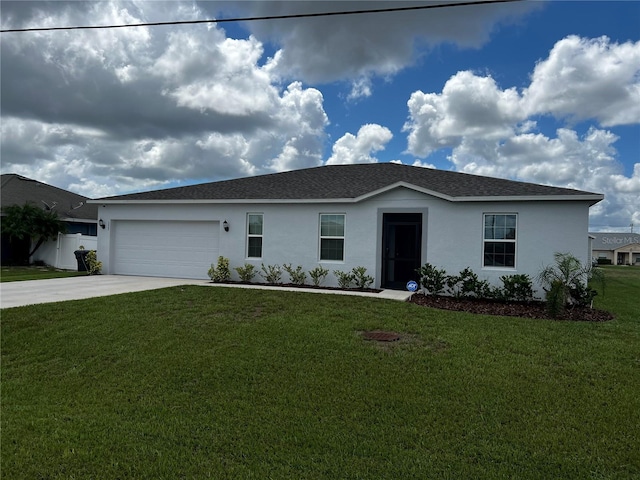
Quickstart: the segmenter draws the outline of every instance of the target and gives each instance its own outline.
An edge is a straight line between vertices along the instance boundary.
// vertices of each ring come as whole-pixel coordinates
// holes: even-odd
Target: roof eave
[[[248,199],[148,199],[110,200],[106,199],[100,200],[88,200],[88,203],[107,205],[153,204],[157,205],[170,204],[275,204],[287,204],[295,202],[297,204],[358,203],[400,186],[405,186],[413,190],[451,202],[515,202],[538,201],[590,201],[590,206],[602,200],[604,196],[599,194],[553,195],[494,196],[467,196],[453,197],[413,186],[401,185],[395,185],[367,193],[358,197],[352,198],[301,199],[266,199],[262,198]]]

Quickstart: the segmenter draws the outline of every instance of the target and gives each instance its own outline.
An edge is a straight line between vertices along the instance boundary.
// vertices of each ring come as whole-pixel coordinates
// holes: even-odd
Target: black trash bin
[[[77,261],[77,271],[82,272],[88,271],[88,262],[86,258],[90,250],[77,250],[73,252],[75,256]]]

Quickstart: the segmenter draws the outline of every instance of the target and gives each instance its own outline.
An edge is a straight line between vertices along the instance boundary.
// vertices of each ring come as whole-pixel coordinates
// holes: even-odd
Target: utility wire
[[[519,2],[525,0],[480,0],[476,1],[469,1],[450,3],[426,5],[362,10],[333,12],[310,13],[283,15],[236,18],[195,20],[126,24],[104,25],[75,26],[65,27],[48,27],[32,28],[10,29],[0,30],[0,33],[31,32],[42,31],[76,30],[121,28],[155,26],[218,23],[242,22],[286,19],[320,17],[352,15],[359,14],[380,13],[408,11],[445,8],[489,4]]]

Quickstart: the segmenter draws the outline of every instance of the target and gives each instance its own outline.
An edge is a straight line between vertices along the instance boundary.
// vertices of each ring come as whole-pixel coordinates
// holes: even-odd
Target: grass
[[[0,282],[5,282],[33,280],[68,277],[87,275],[87,272],[82,272],[62,270],[46,266],[2,266],[0,273]]]
[[[606,268],[607,292],[596,299],[598,308],[612,308],[618,318],[608,323],[580,323],[482,316],[433,310],[409,304],[355,297],[189,286],[79,301],[2,310],[2,477],[16,479],[121,478],[240,478],[387,479],[410,478],[575,478],[614,479],[640,478],[640,316],[637,297],[640,292],[640,269]],[[362,340],[358,332],[374,329],[403,332],[403,341],[383,346]]]

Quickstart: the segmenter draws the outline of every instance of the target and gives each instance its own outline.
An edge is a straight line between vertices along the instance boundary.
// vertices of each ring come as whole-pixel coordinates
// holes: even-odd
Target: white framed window
[[[264,223],[263,214],[259,213],[249,213],[247,216],[247,258],[262,258],[263,234],[263,229]]]
[[[484,220],[483,247],[483,267],[515,268],[517,236],[517,214],[511,213],[484,213]]]
[[[345,231],[345,224],[346,214],[320,214],[320,253],[319,257],[321,261],[344,261]]]

